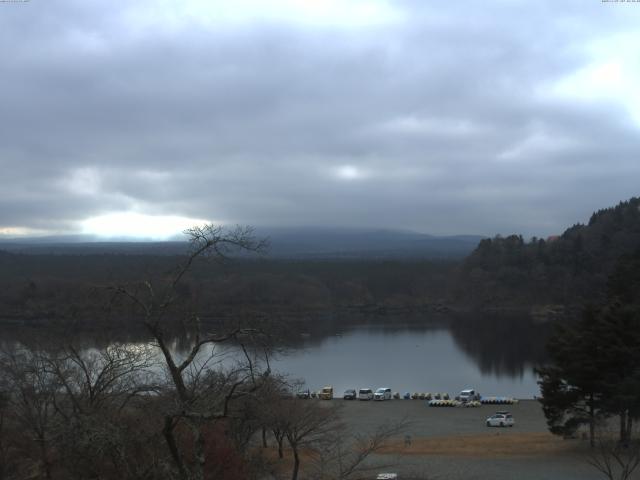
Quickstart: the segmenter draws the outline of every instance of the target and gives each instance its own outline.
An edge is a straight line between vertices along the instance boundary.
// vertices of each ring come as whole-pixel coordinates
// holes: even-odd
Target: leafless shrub
[[[630,435],[630,440],[624,443],[620,441],[616,433],[605,423],[601,423],[596,430],[595,444],[588,454],[587,462],[605,477],[610,480],[629,480],[640,464],[640,439],[636,430],[636,435]]]
[[[325,439],[333,434],[339,427],[339,415],[337,407],[325,405],[315,401],[302,400],[292,397],[283,404],[286,409],[284,421],[284,428],[285,436],[292,451],[294,459],[291,480],[297,480],[299,473],[302,449],[313,451],[314,447],[321,444]]]
[[[47,369],[47,364],[40,355],[21,345],[10,345],[3,348],[0,357],[0,370],[3,375],[3,382],[7,393],[5,397],[6,406],[18,427],[24,431],[26,435],[21,436],[21,456],[24,460],[33,459],[37,464],[37,469],[41,471],[44,478],[51,479],[52,464],[51,449],[56,433],[57,410],[56,405],[56,396],[60,386],[59,379]]]
[[[315,458],[315,477],[319,479],[338,479],[342,480],[371,478],[372,472],[398,464],[397,459],[390,462],[372,461],[372,457],[387,445],[392,439],[405,432],[409,424],[406,420],[397,422],[382,424],[369,434],[365,433],[351,432],[343,424],[323,437]]]

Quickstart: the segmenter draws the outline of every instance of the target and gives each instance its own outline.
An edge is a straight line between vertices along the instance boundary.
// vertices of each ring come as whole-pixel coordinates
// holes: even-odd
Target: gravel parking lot
[[[396,443],[397,448],[394,454],[377,455],[374,461],[387,461],[400,451],[397,467],[388,470],[401,474],[400,478],[464,480],[482,479],[503,480],[594,480],[602,478],[585,460],[586,442],[579,440],[564,441],[547,435],[546,423],[539,402],[526,400],[514,405],[486,405],[476,408],[427,407],[427,401],[413,400],[396,400],[380,402],[373,402],[333,400],[343,406],[342,414],[345,422],[354,432],[366,433],[373,431],[385,422],[397,422],[406,420],[410,423]],[[509,410],[513,415],[517,424],[512,428],[488,428],[485,424],[485,418],[500,410]],[[498,448],[503,441],[506,447],[520,444],[518,448],[494,455],[489,447]],[[459,446],[457,442],[467,442],[474,446],[468,449],[453,448],[447,452],[447,445]],[[403,451],[404,435],[410,435],[412,445]],[[429,445],[440,447],[434,454]],[[483,451],[483,441],[486,436],[487,450]]]
[[[526,400],[513,405],[485,405],[475,408],[445,407],[429,407],[425,400],[395,400],[379,402],[369,401],[353,401],[333,400],[343,405],[343,415],[348,424],[359,431],[372,431],[380,425],[381,421],[396,422],[406,418],[411,423],[407,433],[417,437],[449,436],[454,435],[483,434],[492,435],[498,430],[503,434],[507,435],[513,432],[547,432],[545,420],[539,403],[532,400]],[[485,418],[500,410],[506,410],[512,412],[517,425],[513,428],[498,429],[492,428],[488,429],[485,425]]]

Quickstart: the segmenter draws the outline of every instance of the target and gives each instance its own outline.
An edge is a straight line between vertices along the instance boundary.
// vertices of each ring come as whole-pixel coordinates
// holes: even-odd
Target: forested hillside
[[[482,240],[472,254],[463,262],[456,279],[454,297],[457,301],[484,307],[507,305],[577,304],[587,301],[597,302],[599,296],[605,292],[607,276],[611,273],[618,258],[640,248],[640,198],[633,198],[614,207],[600,210],[594,213],[587,224],[575,224],[558,237],[546,239],[534,238],[527,242],[519,235]]]
[[[179,293],[205,315],[215,316],[221,313],[248,310],[279,314],[300,312],[302,318],[305,311],[332,311],[344,309],[366,313],[384,313],[389,310],[418,311],[445,304],[451,273],[457,264],[453,262],[420,260],[356,260],[291,261],[279,260],[242,259],[221,264],[201,261],[194,266],[192,274],[182,285]],[[90,321],[98,321],[109,305],[110,287],[148,280],[160,284],[185,258],[177,256],[123,255],[37,255],[0,253],[0,316],[2,320],[48,319],[72,316]]]
[[[191,276],[182,286],[181,294],[208,315],[249,309],[266,313],[281,312],[303,319],[306,311],[328,311],[345,310],[364,313],[411,312],[465,308],[498,309],[510,308],[526,310],[549,306],[579,306],[588,301],[596,303],[606,290],[606,282],[619,258],[640,248],[640,198],[633,198],[614,207],[601,210],[593,214],[588,223],[574,225],[557,238],[526,240],[518,235],[481,240],[476,249],[463,261],[414,259],[295,259],[242,258],[223,265],[201,262],[195,265]],[[89,321],[97,320],[109,303],[109,286],[148,280],[161,281],[185,258],[179,255],[107,254],[19,254],[0,251],[0,314],[2,320],[43,319],[59,318],[71,315]]]

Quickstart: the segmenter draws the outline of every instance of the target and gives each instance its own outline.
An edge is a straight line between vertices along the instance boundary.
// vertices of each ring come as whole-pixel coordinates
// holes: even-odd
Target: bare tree
[[[636,434],[635,439],[629,431],[629,438],[624,442],[617,438],[616,433],[605,423],[601,423],[596,430],[596,438],[595,447],[588,452],[587,462],[605,477],[610,480],[629,480],[640,464],[640,440]]]
[[[262,252],[266,247],[266,242],[255,238],[251,227],[237,227],[231,231],[219,226],[206,225],[187,230],[191,247],[186,259],[164,283],[158,287],[147,281],[137,285],[122,285],[115,289],[115,294],[128,298],[141,314],[140,321],[152,336],[161,353],[169,381],[168,386],[173,396],[173,407],[165,412],[163,434],[169,451],[181,478],[185,480],[193,479],[200,480],[204,477],[205,452],[204,424],[228,417],[230,401],[250,394],[260,387],[263,376],[269,374],[269,369],[258,374],[257,367],[247,355],[245,364],[224,372],[212,370],[213,356],[200,361],[203,351],[206,347],[232,341],[241,343],[250,342],[256,331],[238,327],[220,332],[204,332],[199,315],[181,301],[180,286],[199,258],[207,257],[219,262],[235,252]],[[183,358],[172,350],[167,329],[167,322],[181,316],[182,326],[190,331],[193,339],[191,347]],[[180,425],[185,425],[191,435],[191,450],[194,462],[190,460],[185,448],[181,447],[176,432]]]
[[[278,445],[279,459],[284,457],[284,439],[286,439],[293,455],[294,462],[291,478],[295,480],[299,477],[303,451],[311,461],[305,475],[310,478],[354,479],[364,478],[374,470],[395,464],[395,462],[371,462],[371,457],[385,447],[391,439],[404,432],[409,425],[406,420],[395,423],[383,424],[369,434],[352,433],[340,419],[340,408],[320,401],[300,399],[292,396],[290,390],[278,392],[277,388],[264,397],[261,413],[261,418],[272,432]]]
[[[19,447],[22,466],[49,480],[55,474],[70,478],[158,479],[163,478],[204,479],[205,463],[215,461],[215,454],[207,459],[206,436],[211,435],[213,422],[224,418],[223,431],[239,452],[245,449],[258,428],[256,392],[269,382],[270,372],[267,346],[256,328],[236,327],[205,331],[194,308],[185,296],[184,280],[202,256],[218,261],[235,251],[261,251],[266,243],[253,239],[251,228],[239,228],[229,231],[212,225],[190,229],[191,249],[183,264],[162,281],[123,285],[112,288],[114,299],[127,298],[138,314],[139,323],[152,335],[153,343],[131,346],[111,342],[105,348],[78,348],[67,341],[61,342],[62,348],[49,341],[46,348],[15,344],[0,353],[0,479],[6,474],[4,457]],[[186,354],[174,350],[172,330],[178,320],[191,341]],[[220,357],[216,344],[233,341],[243,357],[232,362]],[[151,364],[159,358],[167,377],[149,378]],[[6,418],[19,435],[5,443]]]
[[[10,466],[11,448],[8,441],[9,432],[8,434],[7,422],[9,401],[9,397],[4,384],[3,378],[0,378],[0,480],[7,478],[10,473]]]
[[[86,478],[90,476],[112,476],[124,479],[151,478],[163,469],[157,454],[157,428],[150,428],[153,397],[142,398],[137,395],[155,390],[154,384],[148,381],[148,374],[153,362],[151,349],[141,345],[111,343],[102,348],[88,348],[80,349],[70,344],[39,353],[49,373],[57,377],[60,387],[55,403],[56,410],[62,420],[58,426],[56,447],[59,461],[62,465],[68,478]]]
[[[65,394],[64,398],[69,409],[59,405],[61,414],[67,418],[71,415],[86,414],[105,408],[124,408],[129,400],[137,394],[153,388],[146,379],[153,362],[153,353],[148,346],[132,346],[124,344],[112,343],[101,349],[79,349],[72,345],[67,345],[49,354],[43,355],[43,359],[49,371],[58,378]]]
[[[294,463],[291,478],[297,480],[301,461],[300,454],[304,448],[313,449],[314,445],[318,445],[325,438],[337,429],[339,425],[339,419],[338,408],[314,401],[301,400],[292,396],[286,403],[286,409],[287,413],[284,426],[285,436],[292,451],[294,459]]]
[[[287,425],[286,410],[282,409],[283,405],[280,404],[272,406],[276,408],[267,413],[268,417],[266,419],[270,427],[269,427],[276,441],[278,449],[278,457],[283,460],[284,456],[284,441],[286,434]]]
[[[50,450],[55,430],[54,426],[56,421],[57,412],[55,406],[57,393],[60,387],[58,378],[49,372],[46,365],[41,356],[22,345],[14,345],[9,348],[5,348],[0,358],[0,370],[4,375],[4,381],[8,394],[5,399],[15,421],[23,430],[29,433],[32,441],[28,443],[25,449],[25,457],[35,451],[40,464],[41,476],[47,479],[52,478],[52,463]]]
[[[129,405],[141,388],[141,374],[148,365],[148,359],[145,349],[114,344],[100,349],[87,348],[80,350],[71,346],[57,347],[61,339],[49,334],[46,343],[36,342],[32,345],[16,344],[5,347],[0,358],[1,389],[6,392],[7,416],[11,421],[12,435],[5,446],[0,440],[0,453],[12,449],[12,463],[28,468],[29,459],[36,454],[43,478],[52,478],[55,465],[56,476],[67,478],[114,478],[129,479],[162,478],[155,475],[163,469],[155,447],[159,443],[151,438],[157,434],[157,427],[149,428],[154,397],[139,398],[136,405]]]
[[[273,376],[267,387],[261,391],[261,397],[259,414],[262,431],[262,442],[263,448],[267,448],[266,437],[266,432],[270,431],[276,441],[278,452],[278,458],[284,459],[284,442],[289,421],[289,408],[291,397],[291,385],[284,378]]]
[[[405,419],[398,422],[382,424],[369,434],[359,433],[352,433],[342,424],[322,438],[320,448],[316,448],[317,454],[315,461],[317,478],[332,478],[341,480],[352,479],[370,478],[373,471],[390,467],[398,463],[397,459],[391,462],[373,462],[371,457],[388,445],[389,441],[406,431],[409,424]]]

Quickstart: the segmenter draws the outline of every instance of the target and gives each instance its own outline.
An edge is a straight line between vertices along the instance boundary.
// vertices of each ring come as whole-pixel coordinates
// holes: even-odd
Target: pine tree
[[[640,417],[640,250],[633,255],[621,257],[614,272],[609,278],[606,304],[599,308],[587,308],[579,321],[560,326],[547,345],[550,361],[549,365],[538,370],[542,395],[541,402],[551,433],[571,436],[582,424],[590,425],[590,439],[593,446],[595,421],[601,417],[618,416],[620,421],[620,441],[624,444],[630,443],[633,421]]]
[[[599,355],[602,345],[597,334],[597,312],[590,308],[585,311],[582,319],[575,324],[560,325],[546,347],[551,361],[550,365],[537,370],[542,396],[541,401],[550,431],[555,434],[565,436],[573,436],[578,428],[585,424],[589,426],[591,444],[594,444],[595,422],[600,415],[604,414],[602,400],[606,395],[606,385],[601,381]]]

